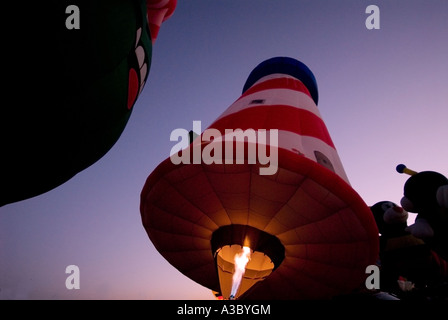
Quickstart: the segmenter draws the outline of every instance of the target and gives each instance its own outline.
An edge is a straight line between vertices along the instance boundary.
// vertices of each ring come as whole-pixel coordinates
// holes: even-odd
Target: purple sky
[[[202,129],[206,128],[240,96],[243,85],[251,70],[263,60],[276,56],[289,56],[304,62],[316,76],[319,92],[319,109],[335,145],[352,186],[370,206],[383,199],[399,203],[407,176],[395,173],[395,165],[404,163],[416,171],[433,170],[448,176],[448,62],[448,2],[444,0],[417,1],[405,0],[384,1],[220,0],[179,0],[174,15],[163,24],[155,44],[149,78],[125,130],[117,143],[103,158],[64,184],[45,194],[0,208],[0,299],[213,299],[212,293],[184,276],[168,263],[155,249],[142,226],[139,212],[140,192],[147,177],[161,161],[167,158],[175,142],[170,141],[170,133],[177,128],[192,129],[193,120],[202,120]],[[375,3],[380,9],[380,30],[369,30],[365,27],[366,7]],[[73,264],[80,268],[80,290],[67,290],[65,268]]]

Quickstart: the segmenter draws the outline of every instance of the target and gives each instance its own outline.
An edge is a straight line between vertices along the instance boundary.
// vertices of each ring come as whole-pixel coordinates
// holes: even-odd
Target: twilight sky
[[[203,131],[239,97],[243,86],[251,70],[263,60],[276,56],[290,56],[306,64],[316,76],[319,92],[319,108],[352,186],[369,206],[384,199],[399,203],[407,176],[396,173],[395,166],[402,162],[415,171],[433,170],[448,176],[448,40],[448,2],[444,0],[405,0],[383,1],[342,0],[336,1],[308,0],[179,0],[174,15],[163,24],[154,47],[152,65],[147,83],[134,108],[130,119],[120,139],[103,158],[62,185],[42,195],[0,208],[0,299],[214,299],[211,291],[185,277],[167,262],[155,249],[142,226],[139,209],[140,193],[146,179],[159,163],[168,157],[175,142],[170,141],[170,133],[177,128],[192,129],[193,120],[201,120]],[[367,30],[365,8],[372,3],[380,8],[380,30]],[[65,268],[76,264],[80,270],[80,290],[67,290]]]

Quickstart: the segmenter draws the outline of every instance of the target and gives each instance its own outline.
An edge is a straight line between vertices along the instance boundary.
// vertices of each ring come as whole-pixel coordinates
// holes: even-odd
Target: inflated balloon
[[[418,214],[413,225],[409,226],[409,229],[412,234],[422,239],[431,246],[431,248],[448,262],[448,200],[448,178],[439,172],[429,171],[416,172],[407,168],[404,164],[399,164],[396,169],[400,173],[406,173],[411,175],[404,184],[403,193],[403,197],[401,200],[401,204],[407,211],[416,213]]]
[[[135,103],[145,84],[151,65],[152,45],[157,36],[161,23],[173,14],[177,0],[107,0],[71,1],[57,0],[48,5],[48,11],[41,9],[45,16],[36,16],[36,26],[42,21],[48,22],[49,27],[35,36],[41,39],[41,47],[33,47],[23,54],[25,63],[30,65],[30,71],[22,76],[23,93],[36,92],[27,103],[18,96],[6,119],[8,123],[8,132],[2,136],[1,145],[2,153],[0,206],[39,195],[60,185],[104,156],[116,142],[125,128]]]
[[[225,112],[185,149],[166,159],[150,174],[142,190],[140,210],[143,224],[151,241],[159,252],[183,274],[200,284],[216,292],[221,292],[225,299],[323,299],[345,294],[365,284],[367,266],[375,263],[378,256],[378,230],[369,208],[350,185],[332,140],[317,107],[318,91],[314,76],[307,66],[293,58],[277,57],[265,61],[256,67],[249,76],[241,96]],[[238,288],[234,286],[234,277],[242,258],[245,264]]]
[[[380,287],[382,291],[388,292],[394,294],[402,299],[415,298],[434,298],[435,293],[448,278],[448,263],[426,245],[423,240],[417,238],[407,231],[407,222],[408,214],[403,208],[392,202],[388,201],[380,201],[372,206],[371,209],[378,227],[380,234],[380,263],[381,267],[380,282]]]

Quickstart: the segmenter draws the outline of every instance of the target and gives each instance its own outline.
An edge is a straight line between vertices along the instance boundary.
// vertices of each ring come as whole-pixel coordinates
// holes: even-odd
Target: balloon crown
[[[407,166],[403,164],[399,164],[398,166],[397,164],[396,170],[397,172],[402,174],[405,173],[411,175],[411,176],[417,174],[417,172],[410,169],[406,167]]]

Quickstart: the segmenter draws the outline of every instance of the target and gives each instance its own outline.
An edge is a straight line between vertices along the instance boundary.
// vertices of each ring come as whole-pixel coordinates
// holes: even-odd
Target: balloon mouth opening
[[[211,243],[217,272],[219,280],[220,290],[221,296],[226,300],[232,300],[237,299],[254,287],[258,283],[266,279],[283,262],[285,249],[278,238],[265,232],[253,227],[245,225],[228,225],[220,228],[213,233]]]

